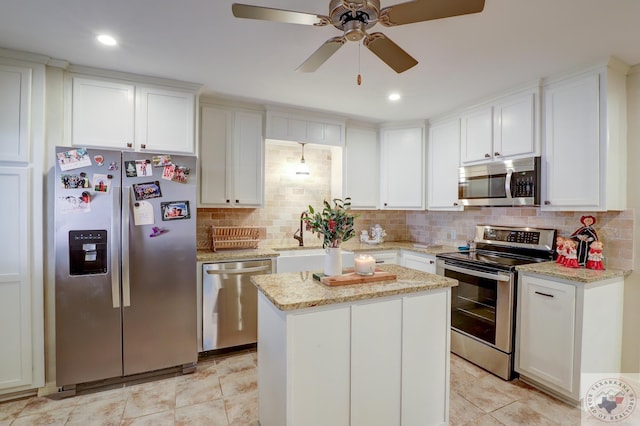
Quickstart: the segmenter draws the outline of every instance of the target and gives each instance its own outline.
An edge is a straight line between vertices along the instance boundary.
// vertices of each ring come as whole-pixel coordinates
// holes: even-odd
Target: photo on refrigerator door
[[[136,201],[149,199],[162,197],[159,181],[154,182],[149,182],[137,184],[132,184],[133,188]]]
[[[164,221],[184,219],[190,219],[189,201],[173,201],[169,202],[161,202],[162,216],[162,220]]]

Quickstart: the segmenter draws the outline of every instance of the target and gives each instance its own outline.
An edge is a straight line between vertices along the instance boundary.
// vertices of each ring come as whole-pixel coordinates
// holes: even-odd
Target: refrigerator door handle
[[[129,265],[129,227],[130,215],[131,193],[131,187],[124,187],[122,195],[123,202],[122,215],[122,226],[121,230],[122,234],[122,280],[123,302],[123,307],[130,307],[130,278],[129,274],[130,270]]]
[[[118,232],[114,232],[118,227],[116,222],[120,215],[120,192],[115,187],[112,191],[113,196],[112,203],[111,226],[111,245],[110,249],[111,265],[111,287],[113,308],[120,308],[120,289],[119,282],[118,259],[119,236]]]

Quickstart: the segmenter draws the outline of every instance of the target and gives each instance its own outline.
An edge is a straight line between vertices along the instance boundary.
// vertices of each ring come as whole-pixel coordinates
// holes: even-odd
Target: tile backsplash
[[[591,215],[596,218],[595,229],[604,244],[605,264],[610,268],[633,269],[633,210],[615,212],[545,212],[535,207],[509,208],[470,208],[460,212],[356,210],[356,233],[378,223],[386,230],[386,241],[399,241],[406,240],[425,243],[461,244],[474,237],[476,224],[526,226],[557,229],[560,236],[569,236],[581,226],[580,216]],[[310,204],[315,208],[321,208],[323,200],[331,200],[331,149],[314,146],[305,146],[305,159],[311,171],[310,175],[303,178],[295,175],[294,170],[300,160],[301,150],[300,145],[267,143],[265,155],[265,203],[263,208],[256,209],[240,208],[199,208],[197,217],[198,235],[198,249],[211,249],[211,226],[261,226],[260,239],[268,241],[269,246],[290,246],[298,244],[292,235],[300,224],[300,215]],[[320,245],[320,241],[309,232],[305,230],[305,245]]]

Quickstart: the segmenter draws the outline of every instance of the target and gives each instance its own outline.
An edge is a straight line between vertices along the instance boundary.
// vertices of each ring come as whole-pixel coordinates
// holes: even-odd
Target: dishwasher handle
[[[267,266],[252,267],[248,268],[228,269],[209,269],[205,272],[210,275],[219,275],[242,274],[258,272],[269,271],[272,267],[267,265]]]

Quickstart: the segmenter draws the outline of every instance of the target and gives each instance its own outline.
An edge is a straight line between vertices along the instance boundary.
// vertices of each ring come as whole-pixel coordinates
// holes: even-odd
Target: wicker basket
[[[254,249],[258,247],[259,239],[259,227],[222,227],[212,226],[212,247],[214,252],[223,249]]]

